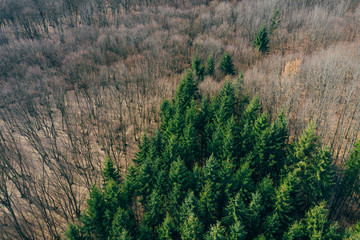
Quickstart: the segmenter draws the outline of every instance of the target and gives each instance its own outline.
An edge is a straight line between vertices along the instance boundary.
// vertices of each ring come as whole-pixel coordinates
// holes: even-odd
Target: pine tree
[[[183,77],[178,86],[175,95],[174,100],[176,104],[176,107],[179,108],[180,114],[183,114],[188,106],[190,105],[192,100],[197,98],[197,85],[195,81],[193,76],[193,72],[189,70],[187,70],[184,77]]]
[[[201,63],[201,58],[200,60],[197,54],[195,54],[192,60],[191,68],[194,73],[195,73],[199,80],[202,80],[204,78],[205,68]]]
[[[103,172],[104,184],[105,184],[110,180],[112,180],[116,182],[116,183],[120,183],[121,179],[120,175],[118,171],[114,165],[113,161],[108,157],[106,157],[105,160]]]
[[[272,36],[276,30],[277,30],[280,25],[280,14],[278,8],[274,13],[270,23],[269,32],[269,36]]]
[[[139,145],[139,151],[136,153],[135,158],[133,161],[139,165],[146,161],[147,157],[149,156],[150,148],[150,141],[146,134],[144,134],[142,138],[142,140],[140,144]]]
[[[209,54],[208,58],[207,59],[205,73],[210,76],[213,76],[215,71],[215,63],[214,59],[213,54]]]
[[[311,209],[306,214],[305,223],[306,221],[306,230],[308,235],[311,240],[321,240],[325,234],[325,230],[326,230],[325,226],[327,223],[327,211],[325,208],[325,203],[323,202]]]
[[[173,220],[169,214],[167,214],[164,220],[164,221],[158,230],[159,240],[168,240],[177,239],[178,235],[177,237],[178,233],[176,231],[176,227],[174,222],[173,221]]]
[[[281,231],[279,231],[280,229],[280,222],[279,217],[276,212],[275,214],[268,215],[263,225],[264,226],[263,228],[264,234],[267,240],[276,240],[281,238]]]
[[[230,240],[245,240],[247,235],[247,233],[244,229],[244,227],[241,223],[240,221],[235,221],[235,223],[234,224],[230,226],[230,232],[228,238]]]
[[[195,240],[202,239],[203,230],[203,226],[202,225],[198,218],[197,218],[193,212],[190,212],[188,216],[185,221],[181,227],[180,235],[182,240]]]
[[[296,169],[287,174],[287,175],[282,181],[279,186],[276,190],[275,203],[275,212],[278,214],[280,222],[285,229],[292,221],[294,215],[293,213],[295,209],[294,206],[295,202],[295,198],[298,191],[298,187],[300,180],[297,175],[299,174],[300,169]]]
[[[269,52],[269,41],[268,36],[267,29],[266,25],[263,25],[259,30],[257,35],[254,41],[254,47],[263,54],[265,54]]]
[[[111,235],[111,240],[123,239],[125,235],[126,236],[130,237],[130,232],[134,232],[135,223],[127,211],[119,207],[115,214],[112,224],[110,224],[112,230],[107,232],[112,234]]]
[[[217,223],[211,226],[210,229],[210,230],[205,238],[205,240],[225,240],[226,238],[225,232],[225,228],[222,226],[221,226],[220,222],[217,222]]]
[[[289,228],[287,232],[284,234],[283,239],[284,240],[301,240],[305,239],[306,232],[306,228],[303,222],[301,221],[295,221]]]
[[[106,239],[106,226],[104,226],[105,220],[105,203],[103,195],[101,191],[95,186],[94,186],[91,191],[90,193],[90,197],[87,201],[88,208],[85,215],[83,215],[81,220],[84,225],[84,229],[86,233],[87,236],[96,238],[97,239]]]
[[[115,214],[119,206],[123,207],[127,207],[126,205],[126,201],[121,191],[121,189],[119,185],[112,179],[111,178],[105,186],[103,196],[104,194],[105,207],[106,209],[104,215],[104,224],[106,228],[106,231],[109,232],[107,228],[111,228],[111,224],[113,220]]]
[[[149,201],[145,207],[144,217],[143,222],[143,224],[152,228],[153,230],[162,223],[164,215],[164,210],[162,206],[163,204],[163,200],[157,190],[155,190],[151,193]]]
[[[294,148],[292,155],[296,162],[295,166],[300,169],[299,176],[301,180],[300,190],[303,195],[302,202],[299,202],[298,209],[305,210],[315,203],[317,203],[329,197],[330,190],[333,184],[332,155],[328,149],[322,149],[313,123],[310,123],[305,131],[294,144]]]
[[[225,209],[225,215],[222,221],[225,225],[230,226],[231,226],[237,222],[241,222],[245,221],[248,215],[248,210],[242,198],[240,193],[237,193],[235,197],[231,199]]]
[[[65,233],[66,239],[69,240],[84,240],[86,239],[82,236],[81,231],[79,227],[73,224],[69,224],[68,227],[67,231]]]
[[[235,74],[235,70],[232,58],[229,52],[227,50],[221,59],[219,68],[224,74],[225,75],[233,75]]]
[[[250,236],[254,238],[259,233],[259,229],[261,229],[261,225],[264,211],[264,207],[262,204],[262,198],[259,192],[254,192],[256,193],[252,193],[252,198],[249,204],[248,209],[248,214],[247,223],[248,228],[247,231],[249,235]]]

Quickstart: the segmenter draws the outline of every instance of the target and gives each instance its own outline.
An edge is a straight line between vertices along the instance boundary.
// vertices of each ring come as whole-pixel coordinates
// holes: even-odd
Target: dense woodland
[[[0,239],[63,239],[65,232],[79,237],[101,239],[120,232],[126,238],[165,238],[168,233],[175,239],[185,238],[185,232],[197,232],[195,238],[210,238],[215,234],[228,240],[236,227],[240,238],[309,239],[326,239],[349,238],[350,234],[356,235],[359,212],[359,162],[360,99],[359,95],[360,55],[360,6],[357,0],[249,0],[237,1],[137,0],[0,0]],[[174,168],[182,169],[187,177],[172,176]],[[193,81],[194,89],[189,92],[184,91],[187,82]],[[145,149],[147,145],[160,147],[155,151]],[[114,189],[114,197],[107,196],[110,186]],[[103,227],[91,224],[101,218]],[[116,175],[107,175],[110,168],[116,170]],[[101,211],[93,205],[103,202]],[[179,208],[187,203],[189,212]],[[236,211],[230,216],[231,203]],[[162,180],[165,185],[163,190],[158,187]],[[196,226],[196,231],[185,229]]]
[[[161,106],[161,124],[151,139],[145,134],[134,159],[134,165],[130,166],[124,181],[110,158],[106,159],[103,171],[103,181],[101,189],[94,185],[87,201],[88,209],[80,218],[80,225],[70,225],[66,235],[68,240],[93,239],[177,239],[187,240],[204,239],[208,240],[229,239],[233,240],[250,239],[318,240],[360,239],[360,224],[343,231],[336,222],[328,218],[337,211],[331,208],[331,201],[336,202],[333,207],[343,204],[344,200],[358,190],[360,164],[360,140],[356,145],[347,161],[347,168],[342,179],[336,184],[335,167],[330,149],[322,146],[316,133],[313,121],[293,143],[288,143],[287,121],[283,111],[273,120],[266,112],[261,113],[261,106],[258,97],[254,97],[247,105],[248,99],[242,92],[241,77],[234,85],[228,80],[216,96],[209,99],[199,94],[196,82],[201,78],[189,70],[180,83],[173,99],[164,101]]]

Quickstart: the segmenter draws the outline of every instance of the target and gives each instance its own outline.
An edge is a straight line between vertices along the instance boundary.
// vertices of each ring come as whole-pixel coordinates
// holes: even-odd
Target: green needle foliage
[[[360,143],[356,144],[350,156],[340,182],[344,189],[337,189],[333,187],[334,178],[331,152],[320,143],[314,123],[310,123],[302,135],[288,141],[287,120],[283,111],[275,118],[262,111],[259,97],[255,96],[248,104],[246,94],[240,93],[241,86],[234,86],[230,80],[226,81],[221,91],[211,99],[203,98],[198,90],[194,72],[188,70],[180,83],[173,99],[164,101],[161,108],[161,124],[152,137],[144,135],[132,165],[128,170],[126,176],[121,177],[110,158],[106,158],[103,170],[103,186],[94,186],[87,202],[87,209],[79,220],[79,224],[70,224],[65,234],[66,239],[72,240],[89,239],[124,239],[211,240],[215,239],[246,240],[260,239],[275,240],[326,240],[355,239],[359,234],[360,227],[341,231],[337,224],[329,219],[329,201],[334,198],[338,204],[344,204],[348,196],[358,193],[360,166]]]
[[[269,52],[269,41],[267,29],[266,24],[259,29],[258,34],[257,34],[253,44],[254,48],[255,48],[263,54],[265,54]]]
[[[225,74],[223,75],[234,75],[235,73],[235,69],[232,58],[229,52],[226,51],[221,60],[220,63],[219,69]]]
[[[213,76],[215,71],[215,61],[213,55],[214,54],[210,54],[207,59],[205,71],[206,74],[210,76]]]

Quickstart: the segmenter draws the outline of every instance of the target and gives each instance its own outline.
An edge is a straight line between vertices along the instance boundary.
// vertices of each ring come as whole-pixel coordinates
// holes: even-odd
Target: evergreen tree
[[[195,73],[199,80],[202,80],[204,78],[205,68],[201,63],[201,58],[200,60],[197,54],[195,54],[192,60],[191,68],[194,73]]]
[[[263,25],[259,30],[257,35],[254,41],[254,47],[263,54],[265,54],[269,52],[269,41],[268,36],[267,29],[266,25]]]
[[[202,225],[198,218],[197,218],[193,212],[190,212],[188,216],[185,221],[181,227],[180,235],[182,240],[195,240],[202,239],[203,230],[203,226]]]
[[[284,234],[283,239],[284,240],[305,240],[306,232],[306,228],[302,221],[295,221],[290,227],[288,231]]]
[[[261,196],[259,192],[256,192],[252,194],[252,198],[250,203],[249,204],[248,208],[247,229],[249,236],[253,238],[259,234],[259,229],[261,229],[261,225],[264,211],[264,207],[262,204],[262,200]]]
[[[225,240],[226,238],[225,232],[225,228],[222,226],[221,226],[220,222],[217,222],[217,223],[211,226],[210,229],[210,230],[205,238],[205,240]]]
[[[244,230],[244,226],[242,225],[240,221],[236,221],[233,225],[230,226],[230,232],[228,238],[230,240],[245,240],[247,235],[246,231]]]
[[[284,178],[279,186],[276,190],[275,203],[275,212],[278,214],[280,222],[285,229],[292,221],[294,215],[293,213],[295,209],[294,206],[295,202],[295,198],[298,192],[298,187],[300,180],[297,175],[299,174],[299,169],[296,169],[291,172],[289,172],[285,178]]]
[[[120,175],[118,171],[114,165],[113,161],[108,157],[106,157],[105,160],[103,172],[104,183],[106,184],[109,180],[112,180],[118,183],[120,183],[121,179]]]
[[[162,223],[164,215],[164,210],[162,206],[163,202],[159,193],[157,190],[154,190],[150,196],[149,202],[148,203],[145,207],[144,217],[143,222],[144,225],[152,228],[153,230]]]
[[[111,228],[111,224],[113,220],[114,215],[116,212],[119,206],[124,207],[126,207],[126,200],[125,200],[120,187],[113,179],[109,179],[111,180],[105,186],[103,195],[104,197],[105,210],[104,215],[104,224],[107,230],[105,231],[109,232],[107,228]]]
[[[325,207],[325,202],[321,202],[320,204],[316,206],[311,209],[306,214],[305,223],[306,221],[306,229],[309,239],[313,240],[332,239],[339,239],[339,236],[336,236],[336,231],[331,231],[330,236],[328,234],[330,229],[326,227],[329,225],[329,224],[327,220],[327,210]],[[330,237],[331,238],[326,238],[326,236]]]
[[[235,70],[232,58],[229,52],[227,50],[221,59],[219,68],[224,74],[225,75],[233,75],[235,74]]]
[[[149,156],[150,148],[150,141],[146,134],[144,134],[142,138],[142,140],[140,144],[139,145],[139,151],[136,153],[135,158],[133,161],[139,165],[146,161],[147,157]]]
[[[331,164],[332,162],[332,155],[330,151],[326,149],[322,149],[313,123],[310,123],[303,134],[299,137],[298,141],[294,143],[294,149],[292,155],[295,159],[295,166],[300,169],[299,176],[301,180],[300,190],[303,196],[302,201],[299,202],[298,209],[305,210],[314,204],[326,199],[328,199],[333,183],[333,172]]]
[[[111,233],[111,239],[113,240],[122,239],[126,236],[130,237],[130,232],[134,233],[134,229],[135,223],[127,211],[119,207],[115,214],[114,219],[111,225],[111,231],[108,231],[108,233]]]
[[[162,240],[169,240],[176,239],[178,238],[175,224],[169,214],[167,214],[164,220],[164,221],[158,230],[159,239]]]
[[[225,215],[222,221],[225,225],[230,226],[234,225],[237,222],[241,222],[245,221],[249,213],[247,208],[242,198],[240,193],[237,193],[235,197],[231,199],[225,209]]]
[[[104,225],[105,221],[105,203],[103,195],[101,191],[94,185],[90,193],[90,197],[87,201],[88,208],[85,215],[83,215],[81,220],[84,225],[84,230],[87,236],[90,237],[102,240],[102,239],[106,240],[106,226]]]
[[[197,85],[194,79],[192,71],[187,70],[184,77],[183,78],[180,82],[177,88],[174,99],[177,108],[179,108],[179,113],[183,115],[186,109],[189,105],[190,105],[192,100],[197,98]]]
[[[69,240],[84,240],[86,239],[82,236],[81,231],[79,227],[73,224],[69,224],[68,227],[67,231],[65,233],[66,239]]]
[[[214,59],[213,54],[210,54],[207,59],[205,73],[210,76],[213,76],[215,71],[215,63]]]
[[[277,30],[280,25],[280,14],[278,8],[274,13],[270,23],[269,32],[269,36],[272,36],[276,30]]]

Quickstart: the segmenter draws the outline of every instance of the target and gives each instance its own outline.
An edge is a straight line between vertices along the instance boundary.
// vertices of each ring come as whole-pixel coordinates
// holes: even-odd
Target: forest
[[[360,153],[360,80],[359,2],[355,0],[245,0],[239,1],[193,0],[0,0],[0,239],[358,239],[360,230],[359,195]]]

